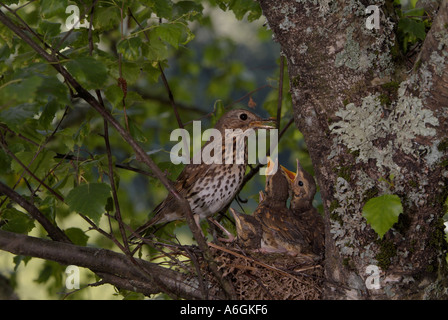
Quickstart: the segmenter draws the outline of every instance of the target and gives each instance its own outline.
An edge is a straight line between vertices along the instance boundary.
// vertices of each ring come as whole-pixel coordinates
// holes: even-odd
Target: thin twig
[[[9,150],[3,142],[0,142],[0,144],[5,152],[19,164],[27,173],[43,186],[51,193],[57,198],[61,201],[64,201],[64,199],[60,194],[53,190],[53,189],[40,179],[19,159],[17,157],[14,153]]]
[[[123,243],[126,249],[127,253],[130,253],[126,233],[123,224],[120,207],[118,199],[117,189],[116,188],[114,176],[113,163],[108,131],[108,124],[106,120],[104,120],[104,138],[105,142],[108,161],[108,174],[114,203],[116,220],[118,221],[119,229],[122,237]]]
[[[69,106],[67,105],[65,109],[64,113],[55,128],[52,132],[45,140],[42,144],[35,144],[32,140],[26,139],[25,140],[34,144],[38,146],[38,149],[33,156],[31,160],[28,164],[27,169],[31,166],[48,143],[54,136],[59,129],[59,128],[61,124],[68,112]],[[26,171],[27,172],[30,170],[25,169],[25,171],[21,174],[16,182],[12,188],[14,191],[16,187],[17,187],[24,176]],[[6,129],[14,133],[16,133],[15,132],[6,127]],[[0,207],[1,207],[6,199],[0,203]],[[41,181],[45,181],[48,176],[47,174],[44,179]],[[1,144],[2,146],[6,146],[7,145],[2,142]],[[40,185],[36,188],[37,191],[40,186]],[[0,131],[0,135],[2,136],[2,134]],[[21,137],[20,133],[18,136]],[[19,164],[21,163],[20,161]],[[41,180],[36,180],[39,181]]]
[[[113,165],[117,168],[127,170],[153,178],[155,178],[154,174],[151,173],[147,171],[124,164],[120,163],[116,163]],[[56,159],[63,159],[71,161],[81,162],[90,161],[95,161],[92,159],[86,158],[72,155],[68,154],[57,154],[53,157]]]
[[[287,272],[277,268],[269,265],[257,260],[252,258],[238,253],[224,247],[217,245],[213,243],[209,242],[208,245],[214,248],[227,253],[231,254],[235,256],[249,261],[259,265],[265,268],[279,273],[285,276],[287,276],[296,280],[301,281],[298,279],[293,275]]]
[[[26,137],[21,134],[14,131],[9,128],[4,124],[0,124],[0,127],[4,129],[10,133],[20,138],[25,141],[30,143],[38,147],[40,147],[40,144],[32,140],[27,137]]]
[[[251,91],[245,94],[245,95],[238,99],[234,101],[225,107],[225,109],[229,109],[230,108],[236,104],[240,102],[248,97],[252,96],[254,93],[259,91],[263,89],[268,87],[272,88],[272,86],[268,84],[266,84]]]
[[[174,112],[176,119],[178,123],[179,128],[184,128],[184,125],[181,120],[177,108],[176,104],[174,100],[174,96],[173,95],[170,87],[160,62],[158,63],[158,67],[161,73],[162,80],[164,84],[166,90],[168,94],[169,100]]]
[[[71,242],[61,229],[48,220],[46,216],[36,207],[30,202],[21,195],[0,181],[0,192],[4,194],[13,201],[19,205],[23,208],[35,219],[39,222],[48,234],[52,240],[64,242],[69,243]]]

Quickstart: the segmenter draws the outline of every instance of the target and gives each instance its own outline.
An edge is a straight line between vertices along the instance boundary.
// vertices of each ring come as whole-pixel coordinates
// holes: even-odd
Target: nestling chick
[[[230,210],[235,220],[237,235],[237,242],[243,247],[249,249],[259,249],[261,244],[262,232],[262,228],[260,222],[253,217],[255,216],[245,214],[238,212],[231,208]]]
[[[300,224],[294,217],[291,211],[287,208],[286,203],[289,196],[289,184],[287,179],[282,170],[278,169],[272,176],[267,176],[264,199],[259,204],[254,213],[254,217],[260,222],[263,231],[260,251],[265,253],[270,252],[287,253],[294,256],[298,254],[304,254],[311,253],[311,249],[306,238],[305,231]]]
[[[283,167],[282,168],[288,178],[292,193],[290,208],[295,218],[310,231],[310,244],[314,253],[322,256],[324,252],[325,238],[325,229],[324,222],[322,217],[313,206],[312,204],[316,191],[316,184],[312,175],[305,171],[297,159],[297,167],[296,174]]]

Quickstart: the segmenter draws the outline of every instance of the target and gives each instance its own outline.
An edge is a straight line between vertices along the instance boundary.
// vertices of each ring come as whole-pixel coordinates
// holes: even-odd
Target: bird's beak
[[[297,166],[296,169],[296,175],[300,172],[298,171],[302,171],[303,169],[299,161],[299,159],[296,159]]]
[[[275,129],[275,123],[273,126],[272,124],[276,122],[276,119],[271,117],[271,118],[264,119],[253,121],[249,124],[250,128],[257,129]]]
[[[289,181],[294,181],[295,177],[296,177],[296,173],[293,172],[287,169],[283,166],[281,166],[281,168],[285,173]]]
[[[274,162],[271,157],[267,156],[268,164],[267,162],[267,167],[265,173],[266,177],[267,176],[275,174],[278,168],[278,159],[277,157],[275,162]]]
[[[229,209],[235,220],[235,223],[239,225],[241,224],[241,220],[238,213],[232,208],[229,208]]]
[[[260,204],[263,200],[264,202],[265,196],[264,194],[263,191],[260,190],[259,193],[259,202]]]

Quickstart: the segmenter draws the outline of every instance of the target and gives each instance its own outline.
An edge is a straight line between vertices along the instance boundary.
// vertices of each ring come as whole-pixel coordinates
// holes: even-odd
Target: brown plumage
[[[232,208],[229,208],[235,220],[236,229],[237,235],[237,240],[238,244],[247,249],[252,250],[258,250],[261,244],[262,228],[260,223],[254,216],[246,214],[241,213],[236,211]]]
[[[262,227],[262,238],[260,251],[266,253],[270,252],[287,253],[294,256],[298,254],[310,254],[311,250],[306,229],[294,217],[291,211],[287,208],[286,203],[289,196],[289,183],[283,171],[279,168],[274,175],[267,176],[265,192],[265,196],[258,206],[254,213],[254,217],[259,221]]]
[[[313,206],[312,204],[316,191],[316,184],[312,175],[305,171],[297,159],[297,169],[295,174],[283,167],[282,168],[289,179],[291,192],[291,201],[290,208],[296,219],[310,231],[310,243],[314,253],[318,255],[322,256],[324,252],[325,238],[325,233],[324,222],[322,217]]]
[[[174,183],[174,186],[178,193],[186,198],[189,203],[197,224],[202,219],[210,216],[226,207],[233,199],[236,195],[243,180],[247,165],[247,142],[244,151],[244,158],[241,164],[237,164],[236,151],[238,147],[236,143],[236,137],[243,135],[245,130],[250,129],[258,129],[263,128],[268,129],[275,128],[266,123],[271,122],[275,119],[263,119],[249,110],[238,109],[227,112],[219,119],[214,128],[220,131],[222,137],[222,141],[209,141],[202,147],[201,153],[206,147],[210,148],[212,143],[217,143],[221,144],[222,156],[222,164],[218,164],[214,163],[208,164],[203,161],[199,164],[187,164]],[[184,208],[179,207],[172,194],[169,194],[164,201],[159,204],[154,210],[155,214],[153,218],[137,230],[137,233],[141,233],[145,230],[153,225],[176,220],[184,219]],[[233,164],[227,164],[229,159],[225,157],[226,141],[233,141]],[[233,129],[233,136],[231,130],[225,129]],[[226,140],[225,137],[232,138]],[[237,129],[241,129],[238,133]],[[230,148],[230,144],[226,147]]]

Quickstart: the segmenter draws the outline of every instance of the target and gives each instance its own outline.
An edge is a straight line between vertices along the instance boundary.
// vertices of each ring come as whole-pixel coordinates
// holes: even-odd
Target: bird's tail
[[[164,202],[162,202],[154,209],[155,215],[147,222],[143,225],[136,229],[133,233],[129,238],[129,240],[134,240],[132,239],[140,238],[145,236],[145,232],[151,227],[157,224],[165,222],[163,220],[163,216],[160,212],[164,205]]]

